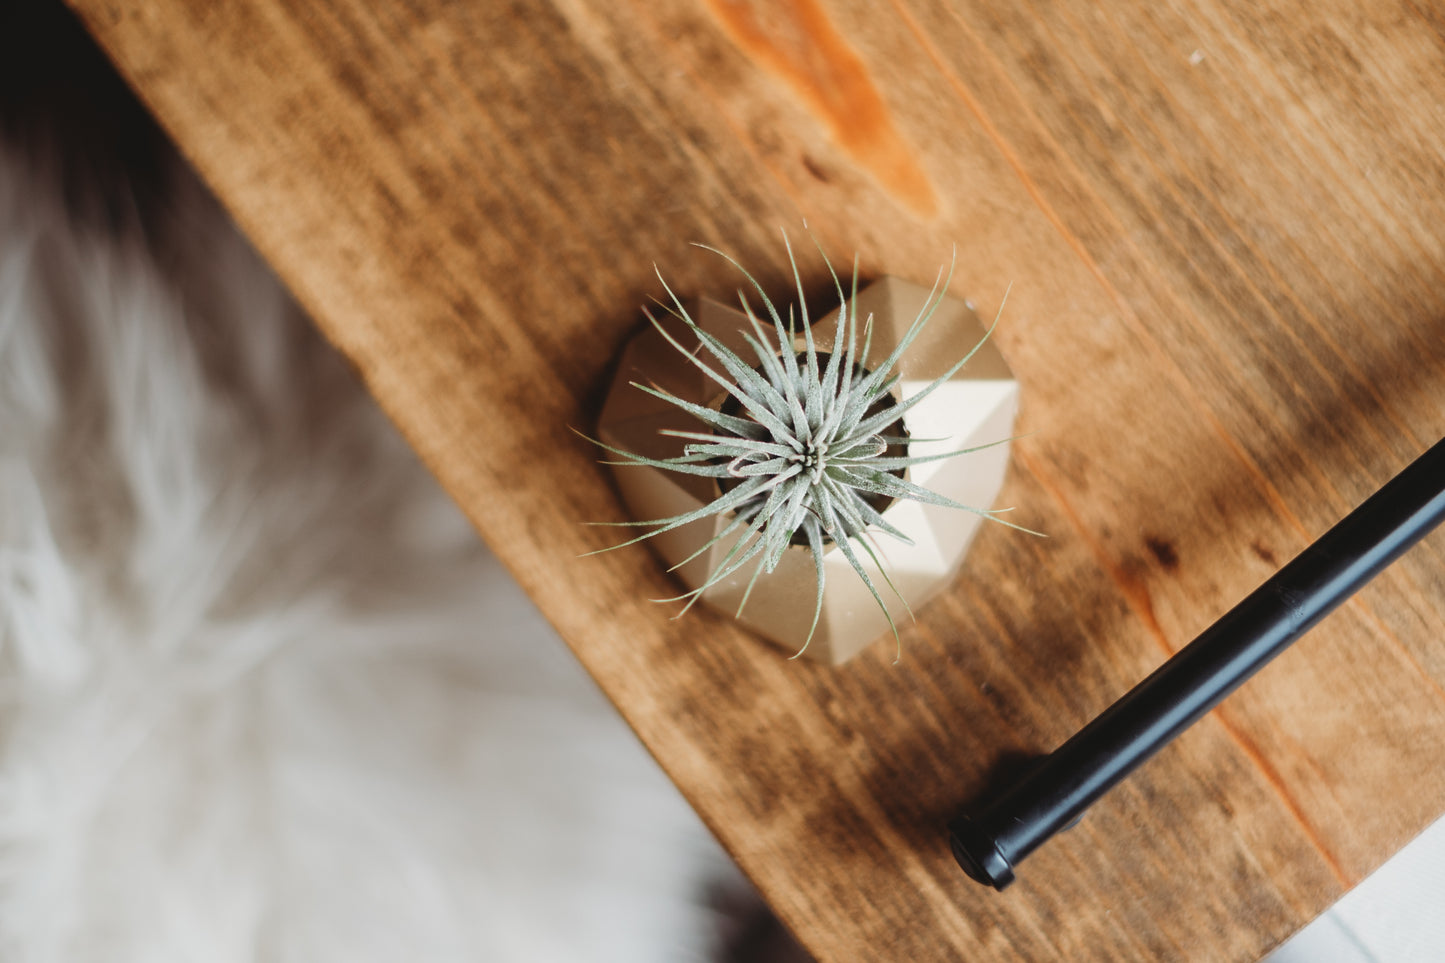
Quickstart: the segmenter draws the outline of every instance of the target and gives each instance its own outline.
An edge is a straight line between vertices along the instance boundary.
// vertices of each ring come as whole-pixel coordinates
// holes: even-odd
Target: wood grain
[[[1445,20],[1417,2],[962,0],[949,5],[851,0],[559,0],[522,4],[71,0],[102,44],[654,753],[791,927],[822,960],[1252,960],[1313,916],[1445,809],[1445,540],[1435,535],[1034,858],[1003,895],[965,881],[947,853],[942,825],[1009,754],[1052,748],[1445,432],[1445,84]],[[901,666],[884,645],[839,670],[795,663],[706,612],[677,621],[647,601],[669,585],[645,550],[579,560],[607,537],[581,523],[620,515],[596,455],[567,431],[594,418],[611,358],[636,323],[656,260],[681,293],[726,296],[738,282],[724,264],[685,247],[696,239],[730,249],[781,294],[785,267],[776,230],[805,220],[837,258],[859,250],[864,272],[928,280],[957,244],[954,290],[990,314],[1013,282],[999,342],[1023,386],[1023,431],[1005,497],[1047,541],[996,529],[982,535],[959,582],[906,632]],[[807,284],[822,288],[821,265],[806,264]]]

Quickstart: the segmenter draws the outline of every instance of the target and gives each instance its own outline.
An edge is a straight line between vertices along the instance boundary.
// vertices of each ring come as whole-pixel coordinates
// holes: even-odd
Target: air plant
[[[696,245],[727,259],[742,275],[762,306],[761,317],[744,288],[737,293],[752,332],[741,332],[753,358],[743,358],[698,325],[658,271],[670,303],[657,302],[699,341],[690,349],[647,309],[646,317],[668,342],[721,390],[713,404],[700,406],[655,386],[631,382],[632,386],[690,413],[706,431],[664,431],[685,441],[681,456],[662,459],[649,458],[593,440],[620,458],[606,464],[650,467],[716,479],[716,498],[698,509],[666,518],[601,524],[646,527],[650,531],[600,552],[627,546],[713,515],[731,516],[719,532],[672,571],[727,539],[736,539],[702,585],[667,601],[686,601],[682,615],[710,588],[752,564],[750,579],[736,613],[741,615],[759,578],[775,569],[791,545],[810,551],[816,575],[816,602],[803,654],[816,631],[823,606],[827,544],[835,543],[884,613],[897,641],[898,629],[858,552],[870,557],[888,587],[913,614],[891,580],[871,540],[878,531],[909,544],[913,541],[882,515],[896,498],[963,510],[1023,531],[1029,531],[997,517],[999,512],[964,505],[907,480],[907,468],[1002,444],[1010,439],[942,454],[908,455],[911,440],[903,426],[903,415],[957,373],[989,338],[993,325],[973,348],[940,377],[906,399],[899,396],[900,375],[893,370],[943,301],[953,270],[940,270],[925,306],[886,358],[866,367],[874,331],[871,313],[860,325],[857,315],[858,267],[855,256],[850,294],[820,248],[841,305],[830,344],[821,350],[815,340],[794,252],[783,234],[798,296],[797,309],[788,308],[786,320],[755,278],[730,255],[706,245]]]

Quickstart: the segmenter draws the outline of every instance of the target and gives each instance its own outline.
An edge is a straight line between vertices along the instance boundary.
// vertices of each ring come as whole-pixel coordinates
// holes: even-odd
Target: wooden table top
[[[104,47],[663,765],[804,944],[825,960],[1252,959],[1308,921],[1445,809],[1445,540],[1437,533],[1030,860],[1004,894],[966,881],[947,851],[943,826],[1005,754],[1052,749],[1445,432],[1445,19],[1417,1],[1051,0],[865,3],[860,0],[556,0],[538,4],[71,0]],[[859,250],[864,273],[928,281],[957,244],[954,290],[989,316],[1014,284],[997,338],[1022,385],[1021,431],[1003,500],[1046,541],[995,527],[981,535],[958,582],[906,629],[899,666],[890,640],[840,669],[791,662],[718,616],[648,603],[672,587],[645,549],[579,559],[612,536],[583,522],[621,516],[598,453],[567,430],[595,419],[613,355],[638,323],[655,260],[682,294],[730,297],[736,276],[689,241],[726,247],[786,295],[779,226],[798,232],[804,219],[840,261]]]

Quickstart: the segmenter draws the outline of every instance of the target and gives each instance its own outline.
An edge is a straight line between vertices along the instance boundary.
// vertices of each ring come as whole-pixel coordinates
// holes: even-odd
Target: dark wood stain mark
[[[1251,542],[1251,549],[1257,557],[1272,567],[1278,567],[1278,561],[1277,557],[1271,549],[1258,540]]]
[[[831,183],[832,177],[820,164],[807,154],[801,155],[801,162],[804,167],[815,179],[824,184]]]
[[[1145,544],[1147,548],[1161,567],[1170,572],[1174,571],[1178,568],[1179,560],[1175,546],[1167,539],[1152,535],[1146,537]]]
[[[766,28],[754,7],[738,0],[707,0],[707,4],[733,42],[749,57],[788,84],[799,99],[824,122],[835,141],[873,175],[882,186],[919,215],[932,218],[938,211],[937,193],[915,157],[915,152],[896,128],[889,111],[860,57],[831,21],[817,0],[793,0],[769,5],[770,22]],[[779,20],[786,29],[777,29]]]

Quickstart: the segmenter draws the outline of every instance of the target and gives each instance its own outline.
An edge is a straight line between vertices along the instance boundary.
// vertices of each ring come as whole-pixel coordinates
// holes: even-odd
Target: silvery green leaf
[[[635,382],[630,382],[631,386],[671,404],[713,426],[743,437],[765,437],[768,431],[760,424],[681,399],[667,391]]]

